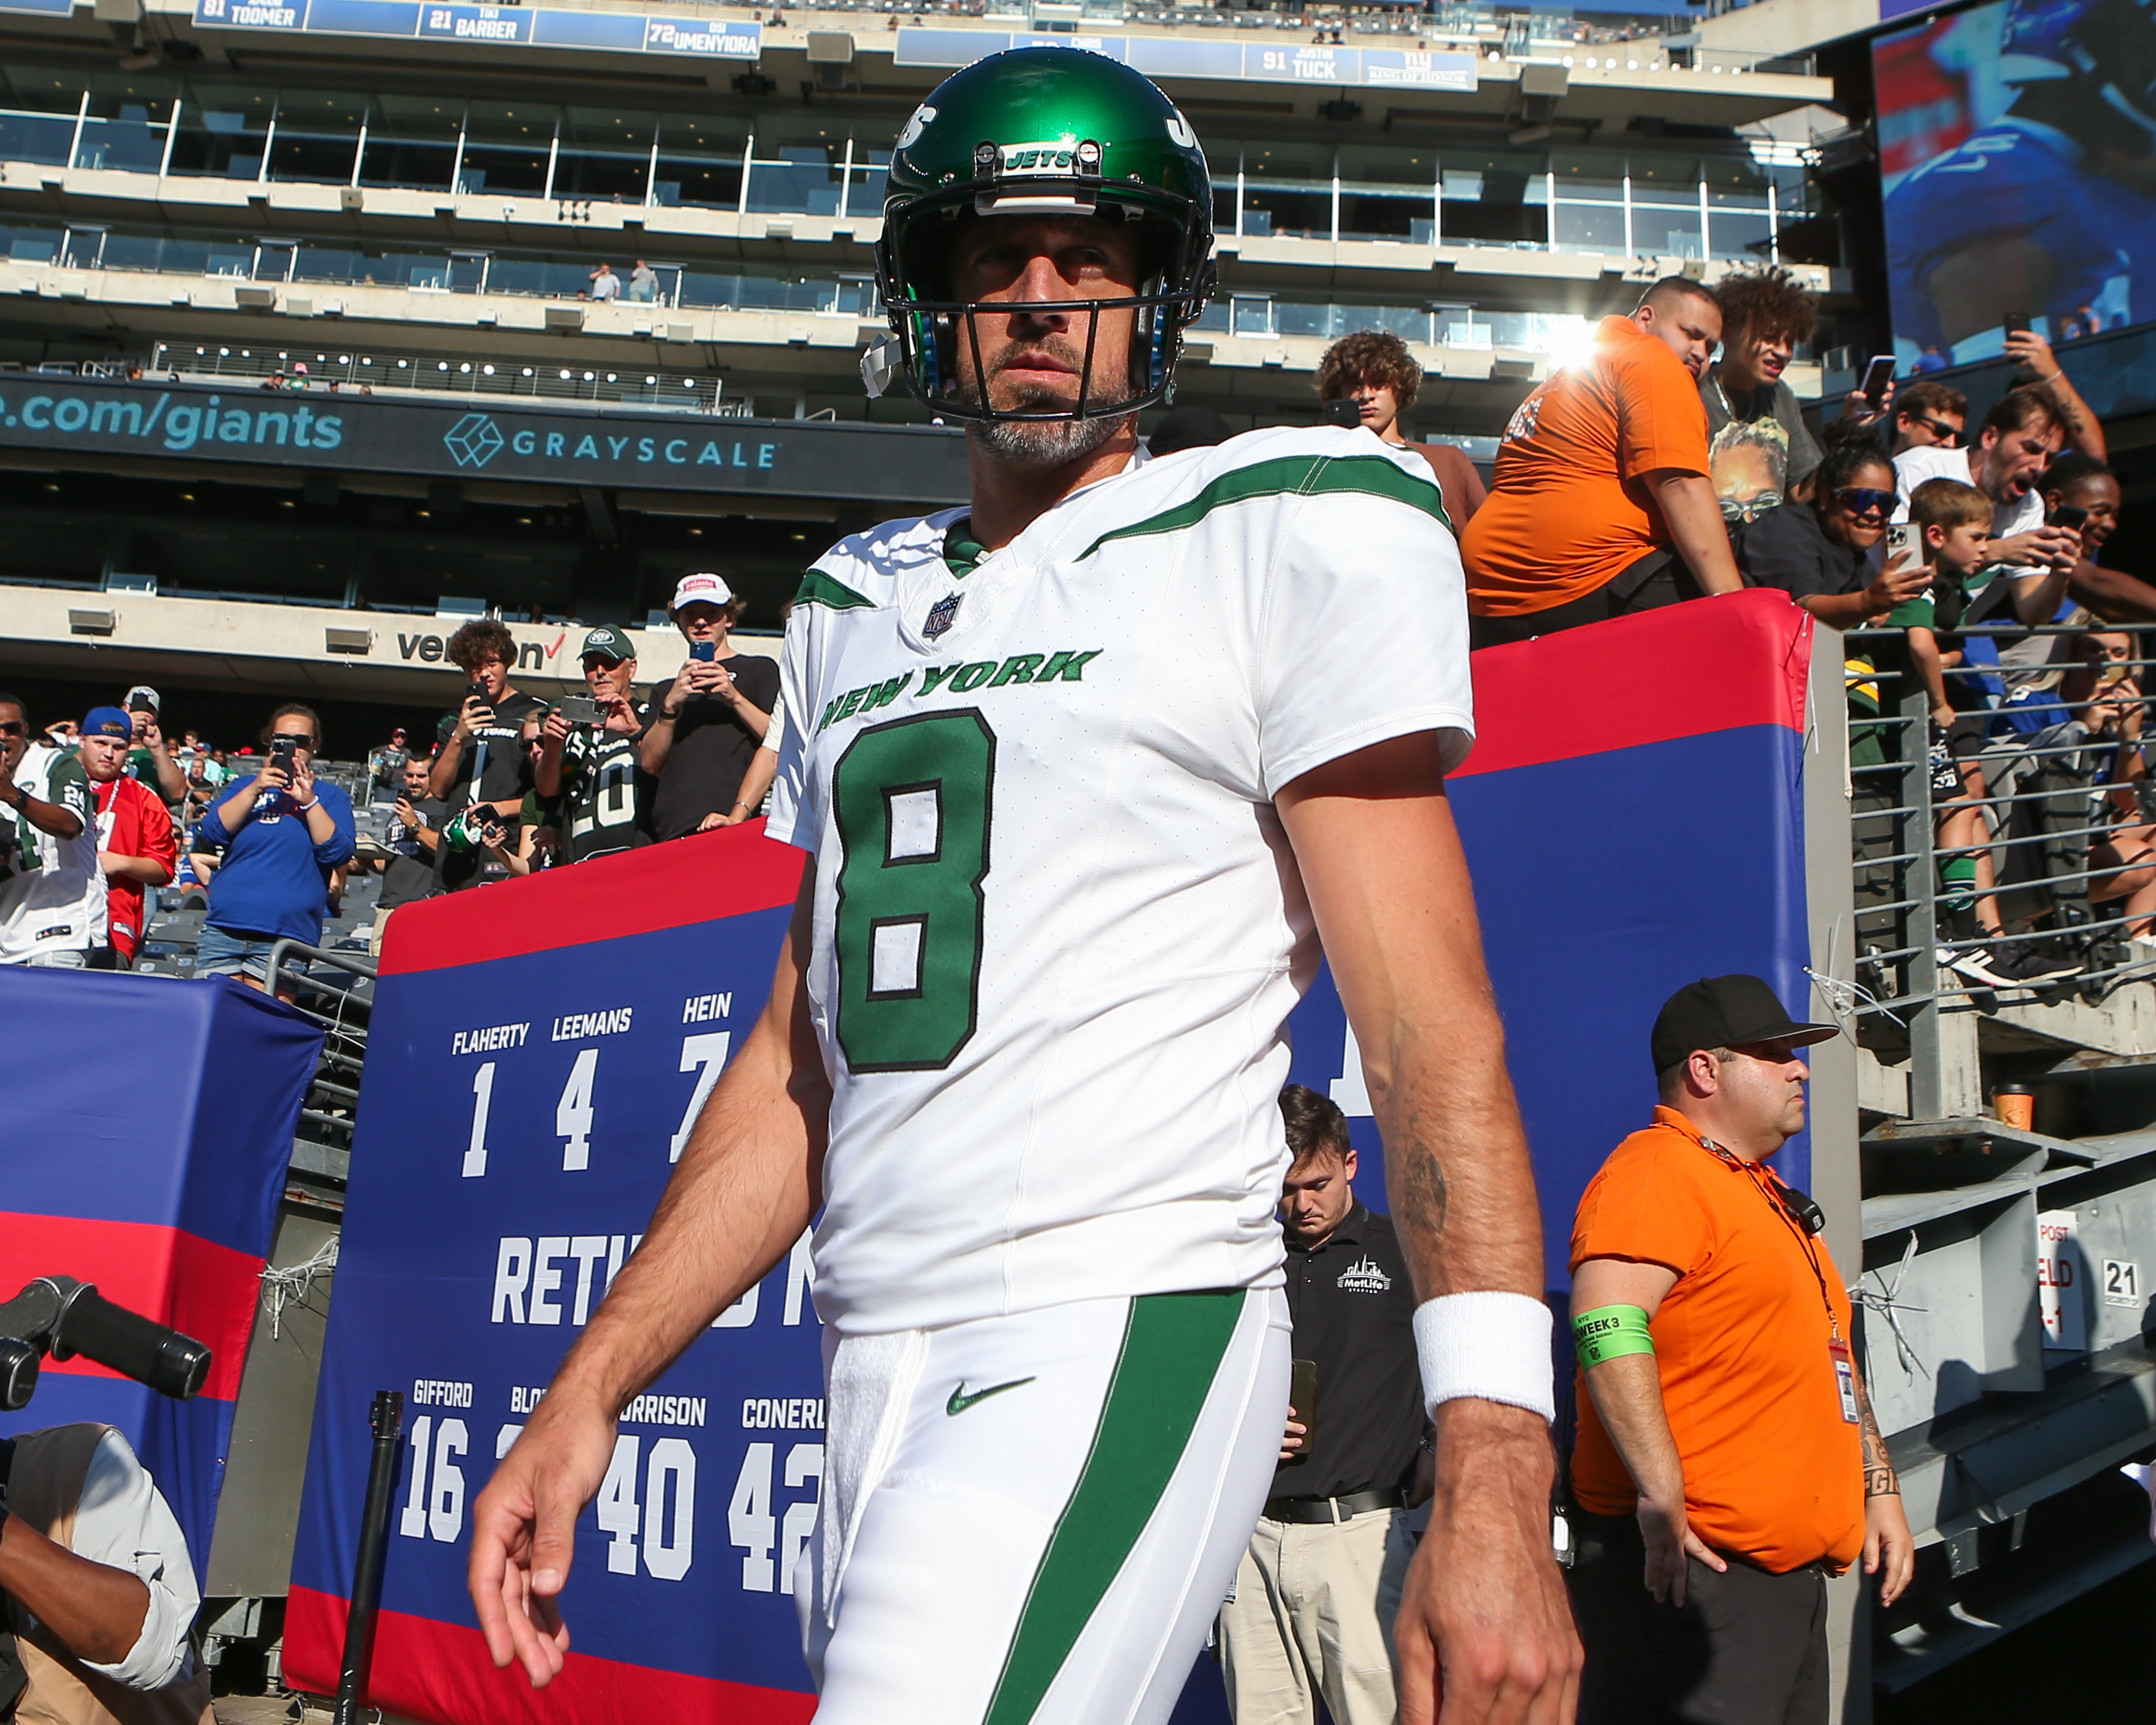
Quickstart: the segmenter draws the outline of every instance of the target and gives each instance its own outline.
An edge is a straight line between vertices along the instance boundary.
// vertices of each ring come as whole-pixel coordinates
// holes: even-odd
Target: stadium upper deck
[[[1156,76],[1193,117],[1214,164],[1224,290],[1194,336],[1180,394],[1245,424],[1308,421],[1315,362],[1329,341],[1361,326],[1399,331],[1426,367],[1417,434],[1487,439],[1553,361],[1652,276],[1774,256],[1836,289],[1834,223],[1807,177],[1808,110],[1831,94],[1802,64],[1687,47],[1640,18],[1568,18],[1550,35],[1473,10],[1235,12],[1042,0],[1029,13],[807,10],[594,0],[501,8],[356,0],[0,0],[0,362],[142,364],[160,386],[246,388],[305,364],[311,391],[558,397],[590,411],[918,423],[911,403],[864,400],[857,357],[880,323],[870,275],[888,146],[909,111],[950,69],[1014,40],[1068,41],[1127,59]],[[890,511],[891,503],[733,488],[724,473],[695,473],[701,494],[660,480],[441,475],[416,455],[406,473],[348,472],[271,444],[239,465],[159,445],[127,453],[8,434],[0,450],[0,582],[405,606],[454,593],[515,613],[639,621],[681,568],[711,561],[703,526],[725,519],[728,574],[768,624],[810,538]],[[601,263],[623,282],[619,298],[591,298]]]

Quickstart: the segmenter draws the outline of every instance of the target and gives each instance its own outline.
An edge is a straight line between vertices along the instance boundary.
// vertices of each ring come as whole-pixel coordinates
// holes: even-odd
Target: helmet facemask
[[[1209,213],[1174,193],[1132,181],[1103,181],[1100,145],[1086,141],[1059,146],[1002,146],[983,141],[973,152],[973,177],[893,206],[879,249],[880,284],[900,347],[898,371],[911,395],[942,414],[983,426],[991,447],[1015,458],[1070,459],[1096,447],[1131,414],[1170,399],[1182,331],[1199,316],[1214,289]],[[988,219],[1040,217],[1121,222],[1137,227],[1140,278],[1134,293],[1101,298],[1033,301],[966,300],[949,285],[950,258],[963,219],[968,215]],[[1060,320],[1069,334],[1045,334],[1031,342],[1079,367],[1076,401],[995,405],[990,390],[998,352],[981,334],[979,319],[1029,312]],[[1128,362],[1120,379],[1096,377],[1095,356],[1106,319],[1130,318]],[[1087,425],[1083,434],[1057,435],[1019,428]]]

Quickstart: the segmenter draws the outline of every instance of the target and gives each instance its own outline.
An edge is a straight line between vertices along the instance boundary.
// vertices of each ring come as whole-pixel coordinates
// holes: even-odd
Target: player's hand
[[[1583,1655],[1550,1538],[1549,1506],[1555,1462],[1547,1426],[1533,1412],[1474,1399],[1445,1402],[1437,1411],[1435,1481],[1429,1530],[1410,1563],[1395,1628],[1401,1725],[1570,1725],[1576,1708]]]
[[[1689,1558],[1696,1558],[1718,1574],[1727,1571],[1727,1561],[1705,1545],[1690,1528],[1681,1501],[1668,1509],[1642,1499],[1636,1512],[1645,1549],[1643,1583],[1658,1603],[1666,1602],[1681,1608],[1686,1598]]]
[[[731,824],[724,813],[713,812],[702,818],[694,830],[699,833],[717,829]]]
[[[1882,1606],[1892,1606],[1912,1579],[1914,1566],[1914,1541],[1899,1494],[1891,1491],[1866,1498],[1866,1534],[1863,1549],[1863,1567],[1867,1574],[1880,1574],[1880,1597]]]
[[[1282,1443],[1279,1454],[1279,1460],[1283,1462],[1290,1461],[1303,1452],[1308,1429],[1292,1417],[1296,1410],[1291,1405],[1288,1410],[1289,1416],[1286,1422]]]
[[[562,1671],[571,1640],[557,1604],[572,1564],[576,1518],[598,1489],[613,1455],[616,1423],[597,1407],[577,1405],[572,1395],[550,1395],[533,1415],[474,1504],[468,1584],[490,1656],[498,1669],[518,1661],[534,1687],[544,1687]]]

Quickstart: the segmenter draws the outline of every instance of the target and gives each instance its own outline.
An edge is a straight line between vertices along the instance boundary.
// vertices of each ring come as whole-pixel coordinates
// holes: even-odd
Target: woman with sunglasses
[[[1832,431],[1810,502],[1784,504],[1743,527],[1737,544],[1738,562],[1750,586],[1779,588],[1821,622],[1845,630],[1886,616],[1927,588],[1930,573],[1911,553],[1897,553],[1875,573],[1871,554],[1884,536],[1897,500],[1894,470],[1878,441],[1866,430],[1837,429]]]
[[[320,721],[310,707],[289,702],[275,711],[262,736],[270,752],[254,776],[234,780],[222,790],[202,818],[197,844],[224,845],[224,856],[211,879],[209,907],[197,951],[197,975],[233,975],[258,988],[266,986],[269,950],[280,937],[319,944],[326,916],[330,877],[354,855],[354,814],[347,794],[311,770],[320,742]],[[293,989],[280,988],[280,998],[291,999]]]

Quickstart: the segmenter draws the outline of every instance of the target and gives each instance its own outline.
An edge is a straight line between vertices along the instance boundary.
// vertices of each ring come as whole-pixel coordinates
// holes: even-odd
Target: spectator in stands
[[[1886,616],[1925,587],[1931,578],[1918,558],[1898,553],[1875,573],[1870,554],[1884,536],[1896,500],[1893,469],[1879,443],[1859,427],[1838,435],[1817,470],[1818,480],[1810,501],[1774,508],[1742,527],[1737,540],[1737,558],[1748,582],[1755,586],[1778,588],[1821,621],[1845,630]]]
[[[527,721],[536,724],[547,703],[511,687],[508,678],[517,653],[514,639],[504,624],[477,619],[459,627],[448,642],[444,655],[472,680],[459,710],[444,716],[438,728],[438,747],[430,773],[431,793],[445,804],[449,821],[479,803],[486,803],[515,836],[526,793],[531,788],[531,757],[524,739]],[[434,850],[438,889],[453,891],[478,882],[484,859],[475,851],[444,844]]]
[[[1906,521],[1907,500],[1917,485],[1933,478],[1951,478],[1974,485],[1992,498],[1995,507],[1989,552],[1995,564],[2013,567],[2013,606],[2026,624],[2047,620],[2066,577],[2080,555],[2080,538],[2067,528],[2047,526],[2037,482],[2066,435],[2050,396],[2030,388],[2010,391],[1986,413],[1979,439],[1965,450],[1942,446],[1911,448],[1896,457],[1893,463],[1900,501],[1895,520]]]
[[[164,803],[148,785],[125,775],[123,769],[132,733],[130,715],[110,706],[90,711],[84,721],[80,762],[95,797],[99,866],[108,885],[107,957],[97,968],[131,968],[146,928],[145,888],[153,891],[172,882],[178,854],[173,824]]]
[[[1240,1725],[1280,1725],[1317,1719],[1319,1701],[1335,1725],[1393,1725],[1399,1709],[1390,1638],[1414,1543],[1407,1508],[1430,1494],[1419,1474],[1427,1426],[1414,1363],[1414,1289],[1391,1219],[1356,1199],[1357,1156],[1341,1109],[1306,1087],[1290,1085],[1280,1099],[1291,1158],[1278,1212],[1287,1247],[1286,1293],[1293,1356],[1314,1366],[1302,1408],[1291,1404],[1271,1492],[1240,1564],[1234,1594],[1219,1613],[1219,1647],[1231,1717]]]
[[[2107,459],[2107,448],[2101,422],[2076,391],[2049,344],[2031,329],[2008,332],[2005,341],[2005,355],[2022,367],[2026,377],[2017,380],[2020,387],[2034,389],[2050,402],[2064,437],[2066,448],[2101,460]]]
[[[383,833],[382,845],[387,855],[379,861],[383,880],[377,897],[376,917],[370,937],[370,951],[378,957],[389,914],[404,904],[430,895],[434,890],[434,851],[440,841],[439,824],[445,818],[444,804],[430,795],[429,767],[424,760],[410,759],[404,766],[402,785]]]
[[[1722,317],[1722,356],[1701,376],[1699,388],[1709,428],[1709,470],[1722,514],[1731,522],[1749,522],[1779,505],[1819,467],[1823,453],[1805,425],[1795,396],[1782,377],[1799,343],[1809,339],[1817,322],[1817,300],[1789,270],[1768,264],[1731,272],[1714,290]]]
[[[1912,363],[1912,370],[1920,376],[1948,368],[1950,362],[1936,344],[1928,344]]]
[[[1697,384],[1721,337],[1721,311],[1711,292],[1695,281],[1672,276],[1652,285],[1630,317],[1603,320],[1591,362],[1557,371],[1516,410],[1499,444],[1493,488],[1462,534],[1473,644],[1480,647],[1525,639],[1701,595],[1737,591],[1743,586],[1709,475],[1707,424]]]
[[[1967,398],[1959,391],[1940,382],[1919,380],[1897,392],[1893,417],[1894,438],[1890,454],[1897,456],[1907,449],[1923,447],[1957,447],[1964,434],[1968,408]]]
[[[406,728],[398,726],[393,728],[389,742],[369,752],[368,760],[368,802],[374,802],[377,786],[393,794],[402,781],[410,754]]]
[[[320,747],[321,722],[311,707],[290,702],[275,710],[261,736],[269,751],[253,775],[230,783],[215,798],[198,828],[198,841],[225,846],[209,884],[209,906],[198,947],[198,975],[233,975],[258,988],[267,987],[269,950],[281,937],[318,945],[327,914],[330,879],[355,853],[355,819],[348,795],[329,780],[316,778],[311,764]],[[278,992],[289,999],[295,991],[288,985]]]
[[[0,1674],[15,1673],[8,1712],[28,1721],[119,1725],[119,1722],[211,1722],[211,1681],[192,1637],[201,1595],[185,1537],[157,1484],[119,1431],[102,1424],[80,1423],[14,1433],[0,1535],[0,1629],[12,1629],[16,1641]]]
[[[619,295],[622,285],[620,278],[613,272],[608,264],[603,262],[589,275],[591,285],[587,296],[594,302],[611,301]]]
[[[654,834],[662,841],[726,824],[748,767],[767,731],[779,688],[775,660],[732,652],[726,639],[742,606],[725,582],[716,574],[698,572],[681,578],[669,610],[688,643],[689,658],[675,678],[654,690],[639,753],[644,771],[658,778],[653,817]]]
[[[1610,1155],[1580,1199],[1570,1246],[1573,1328],[1580,1369],[1572,1485],[1580,1507],[1569,1585],[1586,1657],[1580,1694],[1581,1725],[1704,1718],[1825,1725],[1830,1706],[1825,1578],[1861,1558],[1892,1605],[1913,1574],[1914,1543],[1852,1346],[1851,1305],[1819,1233],[1818,1209],[1766,1165],[1804,1125],[1805,1046],[1836,1035],[1835,1026],[1794,1021],[1763,979],[1736,974],[1690,983],[1664,1004],[1650,1040],[1662,1106]]]
[[[572,863],[650,843],[654,779],[642,768],[636,745],[649,721],[649,706],[640,707],[633,700],[637,659],[627,634],[608,625],[588,632],[580,654],[589,696],[604,710],[598,723],[572,723],[557,707],[544,721],[533,783],[539,798],[560,800],[561,861]]]
[[[626,297],[630,301],[649,303],[655,300],[658,276],[645,260],[638,258],[634,264],[629,280]]]
[[[1481,477],[1466,455],[1450,445],[1410,442],[1399,423],[1414,403],[1423,372],[1404,340],[1391,331],[1368,330],[1351,334],[1332,346],[1320,361],[1315,383],[1322,403],[1353,401],[1359,408],[1362,426],[1386,443],[1413,450],[1427,462],[1436,478],[1454,532],[1458,535],[1484,501],[1487,492]]]
[[[2115,754],[2105,773],[2102,809],[2096,822],[2111,829],[2090,849],[2088,896],[2092,904],[2119,901],[2128,937],[2140,948],[2156,948],[2156,824],[2147,820],[2139,794],[2149,776],[2141,746],[2147,717],[2132,634],[2092,631],[2075,639],[2076,666],[2065,678],[2061,695],[2091,738],[2117,742]],[[2145,949],[2135,956],[2143,963],[2152,955]]]
[[[2102,548],[2118,527],[2123,496],[2118,480],[2107,465],[2073,451],[2056,459],[2037,482],[2047,521],[2057,520],[2062,511],[2081,511],[2082,557],[2076,562],[2068,579],[2068,596],[2103,621],[2139,624],[2156,624],[2156,588],[2128,572],[2103,567],[2099,560]]]
[[[85,968],[106,942],[107,893],[98,865],[95,805],[88,780],[76,756],[50,744],[29,742],[27,709],[18,696],[0,694],[0,807],[8,813],[0,850],[11,873],[0,885],[0,963]]]
[[[128,776],[145,782],[170,805],[183,802],[186,793],[186,776],[172,756],[161,727],[162,698],[154,688],[138,685],[128,691],[125,703],[134,726],[133,742],[126,768]]]

